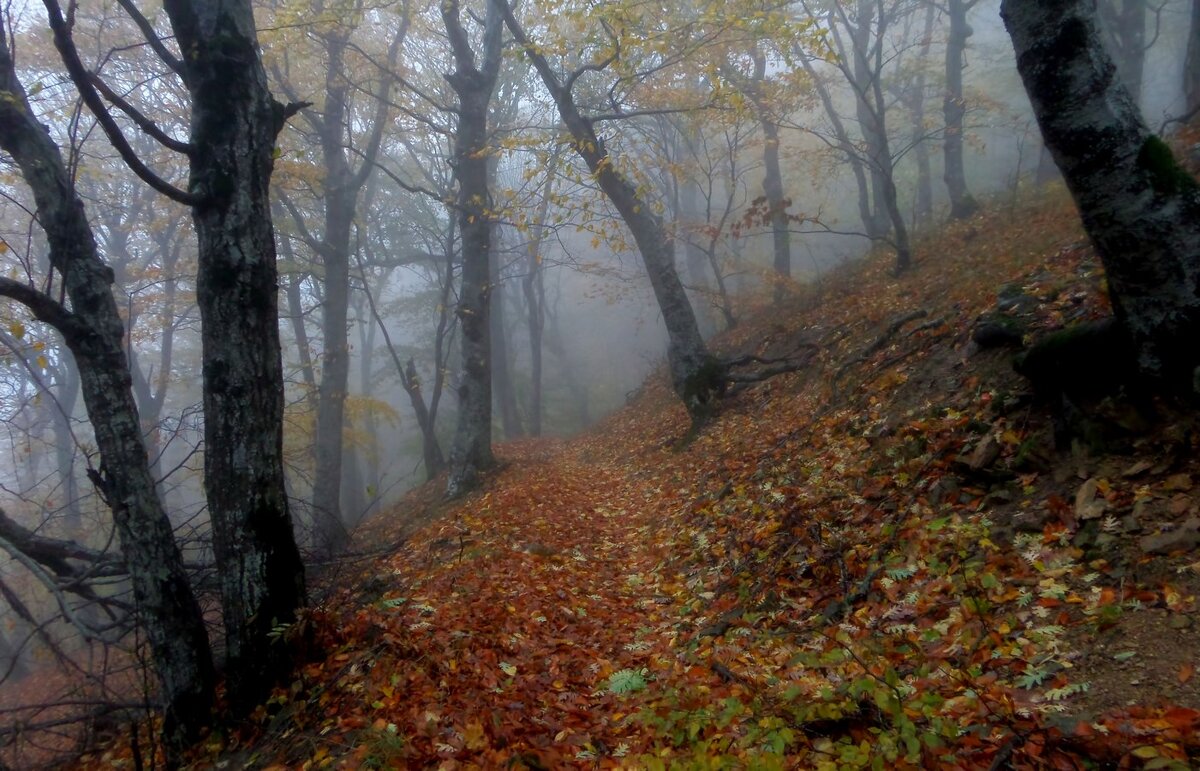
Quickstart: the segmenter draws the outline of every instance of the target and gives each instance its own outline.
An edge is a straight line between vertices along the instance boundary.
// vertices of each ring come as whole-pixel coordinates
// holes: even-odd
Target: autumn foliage
[[[199,768],[223,761],[289,768],[1056,768],[1188,768],[1200,755],[1200,694],[1193,673],[1198,565],[1147,540],[1187,529],[1197,469],[1190,423],[1181,417],[1131,441],[1124,456],[1055,452],[1045,407],[1029,400],[1006,351],[973,351],[970,331],[1007,285],[1027,296],[1033,333],[1104,315],[1103,278],[1065,203],[1049,200],[1037,210],[977,217],[918,245],[916,270],[898,280],[885,254],[795,290],[786,311],[765,311],[714,342],[723,355],[813,353],[807,368],[740,390],[696,436],[661,372],[623,409],[575,440],[524,440],[499,446],[500,467],[478,493],[452,505],[439,502],[435,482],[359,530],[356,548],[371,555],[330,574],[324,602],[305,619],[324,648],[244,726],[214,733],[192,758]],[[86,761],[107,766],[130,750],[116,740]]]

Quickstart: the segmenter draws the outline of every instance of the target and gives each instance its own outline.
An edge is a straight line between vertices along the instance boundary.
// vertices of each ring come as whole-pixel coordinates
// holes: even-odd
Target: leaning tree
[[[1193,390],[1200,356],[1195,340],[1200,339],[1200,184],[1177,164],[1166,144],[1147,129],[1131,93],[1117,76],[1117,68],[1102,43],[1094,0],[1003,0],[1001,13],[1013,42],[1019,70],[1046,142],[1079,208],[1083,223],[1104,265],[1117,323],[1135,348],[1139,370],[1171,391]]]

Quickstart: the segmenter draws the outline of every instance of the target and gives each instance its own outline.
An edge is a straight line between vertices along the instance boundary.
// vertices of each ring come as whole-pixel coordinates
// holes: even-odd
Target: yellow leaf
[[[14,321],[9,324],[9,329],[11,333],[15,338],[20,339],[24,337],[26,329],[23,323],[19,321]]]
[[[0,240],[0,254],[6,253],[9,248],[8,244],[2,240]]]
[[[48,369],[48,362],[47,358],[43,355],[36,356],[36,365],[41,369]]]
[[[463,735],[466,747],[471,750],[482,750],[488,748],[490,745],[482,725],[477,721],[472,721],[467,725]]]

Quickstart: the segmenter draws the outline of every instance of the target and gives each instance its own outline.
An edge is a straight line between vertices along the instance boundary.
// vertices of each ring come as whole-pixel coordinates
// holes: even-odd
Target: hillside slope
[[[790,356],[806,362],[802,369],[741,390],[695,438],[662,376],[651,379],[628,407],[571,441],[530,440],[499,445],[502,466],[479,492],[452,506],[438,503],[436,486],[424,488],[356,534],[360,550],[398,543],[378,558],[346,563],[310,622],[325,650],[259,713],[257,724],[211,738],[194,762],[301,768],[1087,768],[1108,764],[1187,769],[1200,755],[1200,679],[1195,677],[1200,526],[1192,485],[1200,480],[1192,423],[1161,410],[1153,429],[1110,438],[1108,454],[1054,450],[1049,416],[1011,369],[1011,349],[976,350],[970,338],[980,316],[998,313],[1030,334],[1105,314],[1101,275],[1067,205],[1049,202],[1039,209],[967,222],[921,244],[912,275],[894,280],[886,256],[837,272],[780,310],[764,308],[715,343],[724,355]],[[128,752],[113,745],[98,764]]]

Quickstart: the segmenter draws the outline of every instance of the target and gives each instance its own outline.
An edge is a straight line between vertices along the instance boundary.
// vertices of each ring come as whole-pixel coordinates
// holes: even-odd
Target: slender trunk
[[[765,114],[760,120],[764,135],[764,149],[763,153],[764,171],[763,187],[770,213],[773,244],[773,261],[775,285],[774,299],[777,304],[784,299],[791,276],[791,257],[789,224],[779,159],[779,149],[780,145],[778,128]]]
[[[859,216],[865,232],[869,237],[873,237],[873,219],[870,202],[870,189],[862,156],[851,139],[843,121],[838,113],[828,86],[820,78],[810,60],[800,52],[799,58],[806,73],[813,84],[834,132],[837,146],[849,165],[856,184],[856,199]]]
[[[304,319],[304,312],[301,288],[303,277],[297,272],[285,278],[285,296],[287,301],[289,322],[291,322],[302,378],[306,386],[305,397],[310,407],[315,413],[317,401],[317,386],[310,344]],[[292,258],[290,242],[285,238],[280,242],[283,246],[283,251],[288,262],[292,262]]]
[[[209,3],[196,0],[163,0],[183,57],[184,78],[192,98],[190,189],[206,199],[192,210],[198,241],[197,301],[201,312],[205,423],[205,484],[221,592],[226,642],[229,704],[235,713],[245,714],[262,701],[291,667],[290,647],[271,640],[272,631],[295,620],[306,601],[304,570],[294,537],[285,486],[282,443],[283,379],[278,320],[276,256],[269,197],[275,138],[289,111],[271,97],[259,54],[253,14],[248,0]]]
[[[76,474],[76,441],[72,429],[71,422],[79,395],[80,381],[74,360],[64,356],[59,364],[59,375],[52,414],[55,443],[55,458],[61,486],[67,532],[73,537],[81,537],[83,525],[79,486]]]
[[[492,344],[493,387],[495,402],[500,414],[501,426],[505,439],[520,437],[523,432],[512,374],[512,364],[505,320],[506,311],[505,288],[500,272],[499,242],[500,230],[498,223],[493,223],[489,270],[490,274],[490,337]]]
[[[59,273],[71,305],[70,312],[46,295],[6,278],[1,281],[3,293],[29,305],[36,316],[58,329],[75,358],[83,396],[101,458],[101,471],[92,477],[104,499],[110,504],[156,671],[162,684],[165,735],[171,758],[184,745],[198,739],[201,727],[209,722],[215,675],[199,604],[191,591],[172,529],[149,470],[122,339],[124,330],[111,289],[112,271],[101,261],[82,203],[74,190],[57,147],[30,109],[5,41],[0,37],[0,86],[9,98],[0,101],[0,146],[13,157],[34,194],[40,223],[48,237],[51,267]]]
[[[950,26],[946,49],[946,91],[943,104],[943,114],[945,123],[943,145],[945,169],[944,178],[950,198],[950,219],[967,219],[979,210],[979,204],[970,193],[966,183],[964,159],[964,119],[966,107],[963,85],[964,56],[968,40],[974,33],[967,21],[967,14],[977,0],[946,0]]]
[[[871,200],[871,212],[868,234],[873,237],[885,237],[889,232],[889,221],[894,222],[886,199],[889,182],[885,177],[890,175],[890,153],[886,152],[887,136],[882,113],[872,106],[872,94],[875,87],[880,86],[881,71],[871,66],[872,39],[876,23],[880,27],[878,34],[882,36],[884,19],[876,19],[875,8],[876,0],[858,0],[855,22],[850,31],[852,50],[852,89],[855,93],[856,114],[862,133],[866,155],[869,161]]]
[[[933,29],[937,10],[935,5],[929,4],[926,9],[926,13],[918,60],[918,70],[908,96],[913,121],[912,138],[914,157],[917,175],[914,227],[920,228],[928,225],[933,219],[933,194],[931,161],[925,127],[926,75],[925,65],[932,45]]]
[[[542,435],[543,401],[543,334],[545,323],[545,293],[543,259],[541,249],[560,156],[556,153],[550,157],[530,241],[527,247],[527,265],[522,284],[527,310],[527,327],[530,345],[531,365],[531,382],[529,408],[530,435],[536,437]]]
[[[574,140],[574,148],[629,229],[638,247],[668,333],[668,361],[673,387],[694,421],[703,420],[711,413],[715,399],[725,388],[723,367],[708,351],[699,330],[694,312],[675,268],[674,244],[659,217],[633,184],[618,170],[603,141],[595,132],[591,121],[581,114],[571,94],[540,51],[531,43],[506,2],[496,0],[488,6],[501,5],[510,31],[522,46],[556,103],[561,118]]]
[[[1193,0],[1183,79],[1183,86],[1185,98],[1185,113],[1191,116],[1192,121],[1200,114],[1200,0]]]
[[[461,330],[462,373],[459,388],[459,417],[449,459],[448,497],[458,497],[477,483],[479,473],[495,464],[491,446],[492,398],[492,377],[490,315],[492,231],[487,151],[489,106],[498,73],[501,25],[495,3],[488,3],[483,69],[475,67],[475,56],[459,20],[460,9],[457,0],[446,0],[440,8],[455,57],[456,70],[446,78],[458,96],[458,123],[455,136],[453,168],[457,186],[457,219],[461,236],[462,276],[457,313]]]
[[[1085,227],[1103,262],[1116,317],[1135,343],[1141,370],[1173,389],[1186,392],[1196,389],[1194,368],[1198,362],[1195,341],[1200,338],[1200,184],[1176,165],[1167,145],[1148,132],[1133,96],[1116,76],[1116,67],[1104,47],[1098,27],[1094,0],[1063,0],[1051,4],[1029,0],[1003,0],[1001,13],[1013,41],[1019,71],[1046,141],[1078,206]]]

